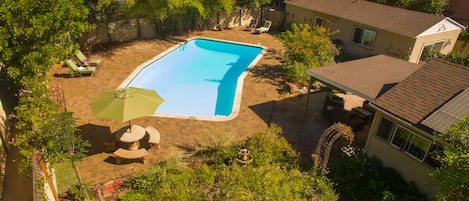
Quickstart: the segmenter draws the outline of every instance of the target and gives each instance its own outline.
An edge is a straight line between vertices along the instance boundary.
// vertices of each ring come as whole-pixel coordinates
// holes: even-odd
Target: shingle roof
[[[395,33],[410,37],[415,37],[439,22],[445,19],[445,16],[440,16],[404,9],[389,6],[377,3],[370,2],[363,0],[286,0],[285,3],[297,6],[346,19]]]
[[[378,55],[370,57],[331,65],[307,70],[307,73],[314,78],[319,80],[325,83],[349,92],[371,101],[411,74],[422,65],[416,64],[400,59],[384,55]]]
[[[382,109],[413,124],[418,124],[460,93],[469,87],[469,67],[466,67],[438,59],[429,62],[402,81],[378,98],[373,104]]]

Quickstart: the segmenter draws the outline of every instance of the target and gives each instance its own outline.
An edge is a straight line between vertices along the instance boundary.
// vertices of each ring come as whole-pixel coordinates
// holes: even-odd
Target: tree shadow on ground
[[[249,106],[253,111],[269,125],[275,124],[282,128],[283,135],[292,146],[297,150],[305,164],[309,166],[312,163],[311,156],[316,147],[321,134],[332,124],[321,112],[325,94],[319,92],[311,94],[308,106],[305,113],[306,95],[293,95],[279,100],[266,102],[255,105]]]
[[[87,148],[87,155],[92,155],[97,154],[108,151],[105,146],[103,142],[108,141],[115,139],[113,134],[108,126],[104,126],[92,124],[88,123],[77,127],[79,130],[76,132],[83,138],[81,139],[87,140],[90,144],[91,146]]]
[[[266,78],[270,80],[272,84],[276,84],[284,82],[284,72],[280,65],[271,65],[263,64],[263,65],[248,69],[248,70],[254,78],[255,77],[262,78]]]

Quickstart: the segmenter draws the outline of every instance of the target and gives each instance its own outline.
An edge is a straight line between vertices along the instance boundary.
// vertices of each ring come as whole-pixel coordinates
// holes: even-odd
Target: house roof
[[[385,55],[378,55],[370,57],[331,65],[318,68],[310,69],[306,71],[310,76],[324,83],[359,96],[369,101],[372,101],[399,82],[411,74],[421,66],[420,64],[416,64],[400,59]]]
[[[410,37],[416,37],[421,33],[447,18],[444,16],[440,16],[389,6],[364,0],[286,0],[285,3],[324,13],[356,22],[388,31]]]
[[[399,83],[377,99],[373,104],[381,109],[415,125],[420,123],[450,101],[454,99],[459,94],[469,87],[469,67],[466,67],[438,59],[436,59],[427,63],[405,79]],[[458,99],[458,101],[447,106],[451,108],[463,106]],[[448,117],[440,116],[437,121],[453,121]],[[469,100],[464,100],[466,104]],[[469,96],[462,96],[466,98]]]

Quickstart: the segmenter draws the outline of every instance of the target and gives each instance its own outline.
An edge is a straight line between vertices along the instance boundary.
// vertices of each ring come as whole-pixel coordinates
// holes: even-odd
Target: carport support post
[[[309,104],[310,94],[311,89],[313,81],[313,79],[311,76],[308,84],[307,92],[307,96],[306,100],[303,114],[303,120],[302,118],[303,122],[306,118],[307,109]]]

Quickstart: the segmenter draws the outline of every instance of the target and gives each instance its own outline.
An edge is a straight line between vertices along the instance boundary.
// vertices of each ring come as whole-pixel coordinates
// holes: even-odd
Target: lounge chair
[[[80,64],[80,65],[85,66],[98,66],[100,64],[101,60],[99,59],[90,59],[85,56],[80,50],[77,50],[76,54],[75,52],[75,57],[79,60]]]
[[[70,73],[72,77],[76,74],[80,76],[85,75],[91,75],[91,76],[95,73],[96,69],[96,67],[84,67],[82,66],[78,67],[72,60],[68,59],[65,62],[66,65],[71,69],[71,73]]]
[[[255,33],[259,33],[259,34],[261,33],[268,32],[272,23],[271,21],[267,20],[266,19],[262,27],[257,28],[255,29]]]
[[[257,20],[253,19],[251,20],[249,25],[245,27],[245,31],[251,31],[255,29],[257,25]]]

